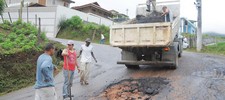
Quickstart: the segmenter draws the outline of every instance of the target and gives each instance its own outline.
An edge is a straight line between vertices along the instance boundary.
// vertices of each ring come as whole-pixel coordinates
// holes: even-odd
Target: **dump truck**
[[[136,21],[137,23],[127,24],[120,24],[112,25],[110,28],[110,45],[121,48],[122,49],[121,54],[121,61],[116,62],[119,64],[124,64],[128,68],[136,68],[140,66],[138,65],[154,65],[167,66],[171,68],[176,69],[178,66],[178,60],[180,56],[181,58],[182,52],[182,46],[183,40],[179,33],[180,21],[179,13],[180,5],[179,1],[171,1],[167,2],[157,2],[157,11],[160,11],[165,4],[174,14],[174,20],[171,22],[156,22],[138,23],[139,22],[140,21]],[[149,12],[146,12],[145,4],[141,5],[138,5],[137,10],[137,16],[148,16]],[[147,17],[145,17],[145,21]]]

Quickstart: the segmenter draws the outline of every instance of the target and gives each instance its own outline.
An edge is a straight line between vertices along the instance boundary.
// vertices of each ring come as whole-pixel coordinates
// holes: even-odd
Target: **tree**
[[[3,22],[3,19],[4,21],[2,14],[4,11],[5,6],[5,2],[2,0],[0,0],[0,14]]]

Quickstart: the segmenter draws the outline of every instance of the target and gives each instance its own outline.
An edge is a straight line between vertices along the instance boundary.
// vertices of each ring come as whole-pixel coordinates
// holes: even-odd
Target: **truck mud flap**
[[[174,62],[170,61],[126,61],[122,60],[124,61],[118,61],[117,64],[122,64],[135,65],[165,65],[167,66],[172,65],[170,66],[174,65]]]

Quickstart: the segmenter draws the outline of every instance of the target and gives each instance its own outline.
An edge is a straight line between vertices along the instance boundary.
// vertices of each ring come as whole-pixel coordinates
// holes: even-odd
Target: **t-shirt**
[[[34,88],[37,89],[45,87],[54,87],[55,83],[54,82],[53,72],[54,74],[54,65],[52,64],[52,60],[51,56],[45,53],[39,56],[37,61],[36,76],[36,82]]]
[[[105,38],[103,34],[101,34],[101,39],[105,39]]]
[[[94,46],[90,45],[87,47],[85,44],[81,46],[82,53],[81,56],[81,62],[85,62],[83,63],[88,62],[92,62],[92,57],[91,53],[93,49],[93,47]]]
[[[165,22],[173,22],[173,14],[168,8],[169,12],[169,14],[168,12],[165,16]]]
[[[64,49],[63,52],[64,53],[68,54],[68,56],[64,56],[64,68],[65,70],[69,70],[74,71],[75,70],[75,66],[77,66],[77,61],[76,63],[77,59],[75,49],[73,52],[67,49]],[[68,62],[68,67],[67,64],[67,60]]]

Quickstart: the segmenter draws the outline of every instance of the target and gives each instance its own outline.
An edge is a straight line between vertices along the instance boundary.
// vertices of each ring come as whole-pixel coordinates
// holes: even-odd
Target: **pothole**
[[[151,97],[159,93],[164,88],[169,84],[169,80],[165,78],[162,78],[158,77],[156,78],[150,78],[132,79],[126,79],[119,82],[115,84],[110,85],[100,96],[106,98],[108,99],[106,100],[151,100]]]

